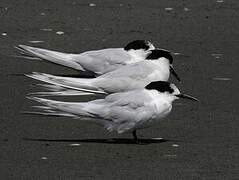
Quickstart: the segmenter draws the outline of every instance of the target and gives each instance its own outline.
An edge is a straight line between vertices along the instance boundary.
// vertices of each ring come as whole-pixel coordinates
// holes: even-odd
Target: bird
[[[64,53],[45,49],[28,46],[24,45],[19,45],[15,47],[26,57],[32,57],[37,58],[51,62],[57,64],[72,68],[76,70],[90,72],[97,76],[101,75],[119,68],[126,65],[143,60],[148,55],[149,51],[155,49],[154,45],[150,42],[145,40],[134,40],[126,45],[124,48],[111,48],[98,50],[88,51],[78,54]]]
[[[184,94],[180,93],[179,89],[173,84],[168,82],[162,81],[157,81],[147,84],[144,89],[139,89],[125,92],[115,93],[109,95],[104,98],[86,102],[67,102],[51,100],[37,97],[27,97],[30,99],[38,102],[44,105],[42,106],[35,106],[43,112],[34,112],[42,115],[47,115],[62,116],[69,117],[81,120],[94,122],[102,126],[110,132],[115,131],[120,134],[122,133],[131,132],[133,136],[135,143],[141,143],[137,136],[136,131],[140,129],[147,128],[156,124],[164,118],[170,113],[172,109],[172,105],[173,101],[180,98],[184,98],[189,99],[195,101],[199,101],[198,99],[189,95]]]
[[[109,94],[118,92],[122,92],[131,90],[143,88],[149,83],[155,81],[168,81],[170,72],[180,81],[179,77],[173,68],[172,61],[173,63],[173,58],[169,52],[164,50],[154,49],[156,50],[150,50],[150,54],[142,61],[127,65],[115,70],[102,75],[95,78],[77,78],[57,76],[52,75],[48,74],[35,72],[31,74],[26,74],[26,76],[47,83],[62,87],[91,93],[100,94]]]

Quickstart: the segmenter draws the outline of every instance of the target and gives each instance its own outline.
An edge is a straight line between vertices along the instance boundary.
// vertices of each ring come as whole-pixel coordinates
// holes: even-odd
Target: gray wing
[[[138,90],[136,91],[132,91],[124,93],[116,93],[108,96],[105,100],[106,102],[110,104],[110,108],[108,110],[104,115],[104,117],[113,121],[109,127],[107,128],[110,130],[114,130],[118,132],[118,133],[122,133],[128,131],[132,131],[146,122],[157,116],[157,112],[154,107],[153,103],[153,100],[146,90]]]
[[[151,66],[145,61],[141,61],[139,62],[133,63],[126,66],[120,68],[114,71],[108,73],[101,76],[103,78],[111,78],[128,77],[133,78],[138,77],[143,78],[148,76],[153,70]]]
[[[153,81],[159,80],[159,76],[154,76],[154,69],[149,65],[145,62],[140,62],[136,63],[130,64],[114,71],[107,73],[97,78],[97,81],[94,82],[96,86],[102,89],[106,92],[122,92],[135,89],[139,89],[143,88],[148,84]]]
[[[75,60],[74,61],[78,63],[85,69],[93,72],[99,75],[112,71],[123,66],[127,64],[127,61],[130,61],[130,57],[126,51],[125,52],[123,48],[109,48],[111,49],[106,49],[94,51],[91,51],[83,53],[74,57]]]
[[[146,118],[147,113],[146,112],[150,110],[148,105],[152,102],[152,99],[148,94],[146,90],[134,90],[136,91],[131,91],[123,93],[116,93],[109,95],[103,100],[96,100],[91,102],[88,107],[91,109],[91,113],[93,114],[97,114],[98,117],[108,120],[121,124],[127,122],[131,122],[135,123],[140,120]]]

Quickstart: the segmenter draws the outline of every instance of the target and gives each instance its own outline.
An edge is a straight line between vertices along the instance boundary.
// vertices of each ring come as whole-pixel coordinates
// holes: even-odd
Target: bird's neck
[[[161,103],[163,102],[167,103],[172,104],[173,101],[179,98],[177,98],[177,97],[171,94],[167,93],[162,93],[156,90],[150,90],[149,92],[151,97],[154,99],[156,100],[154,101]]]
[[[145,59],[147,55],[147,53],[143,50],[129,50],[128,53],[130,56],[132,61],[140,61]]]
[[[161,58],[157,60],[147,60],[154,64],[156,65],[154,66],[158,66],[161,67],[162,70],[167,70],[168,72],[169,68],[169,64],[170,66],[169,61],[169,60],[165,58]]]

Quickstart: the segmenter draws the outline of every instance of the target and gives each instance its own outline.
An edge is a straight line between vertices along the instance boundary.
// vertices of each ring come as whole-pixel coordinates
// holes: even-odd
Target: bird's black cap
[[[156,50],[151,50],[151,52],[146,58],[146,59],[151,60],[155,60],[161,57],[164,57],[169,60],[169,63],[172,64],[173,62],[173,58],[170,52],[166,50],[160,49],[154,49]]]
[[[166,92],[173,93],[174,91],[175,90],[171,87],[169,82],[163,81],[154,81],[156,82],[152,82],[145,87],[145,88],[149,90],[154,90],[152,89],[159,90],[157,91],[164,93],[162,92]]]
[[[134,41],[133,41],[127,44],[124,48],[124,50],[128,51],[133,49],[134,50],[142,49],[147,50],[150,48],[150,42],[143,40],[136,40]]]

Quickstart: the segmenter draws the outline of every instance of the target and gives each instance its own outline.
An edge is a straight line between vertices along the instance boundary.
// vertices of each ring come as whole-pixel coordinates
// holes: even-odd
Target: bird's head
[[[173,58],[170,52],[166,50],[162,49],[154,49],[153,51],[152,49],[146,58],[146,60],[159,60],[163,62],[164,62],[164,63],[168,68],[169,66],[170,71],[175,77],[179,82],[181,81],[179,77],[175,71],[173,67]]]
[[[173,100],[181,98],[189,99],[195,101],[199,101],[198,99],[189,95],[180,93],[179,89],[173,84],[168,82],[162,81],[154,81],[156,82],[152,82],[145,87],[145,89],[152,90],[157,90],[159,92],[169,96],[173,97]]]
[[[151,52],[149,51],[155,49],[154,45],[151,42],[143,40],[136,40],[134,41],[133,41],[127,44],[124,48],[124,50],[128,52],[133,58],[137,58],[144,59],[146,58],[146,56]]]

